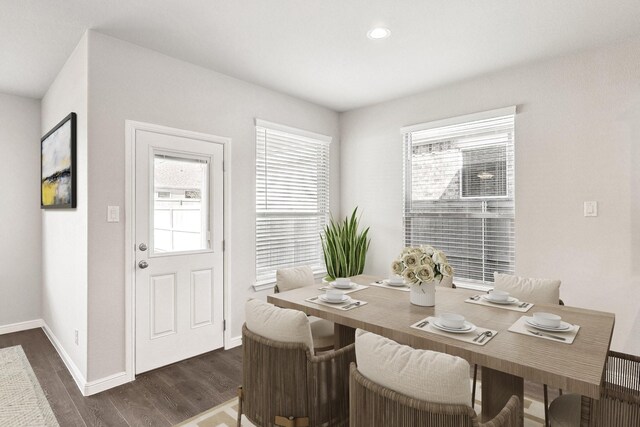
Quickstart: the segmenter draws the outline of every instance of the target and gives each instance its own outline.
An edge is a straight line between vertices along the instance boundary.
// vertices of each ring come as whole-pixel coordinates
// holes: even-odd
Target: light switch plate
[[[584,216],[587,217],[597,217],[598,215],[598,210],[597,201],[585,201],[584,204]]]
[[[119,206],[108,206],[107,215],[107,222],[119,222]]]

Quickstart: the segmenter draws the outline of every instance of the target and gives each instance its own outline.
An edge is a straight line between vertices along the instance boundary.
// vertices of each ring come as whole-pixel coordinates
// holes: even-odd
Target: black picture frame
[[[77,206],[76,148],[77,138],[77,118],[76,113],[72,112],[41,138],[41,172],[40,201],[41,209],[71,209]]]

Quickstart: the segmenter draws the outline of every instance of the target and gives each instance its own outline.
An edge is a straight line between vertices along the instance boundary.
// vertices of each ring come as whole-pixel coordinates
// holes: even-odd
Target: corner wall
[[[516,185],[516,271],[519,275],[562,279],[561,295],[566,304],[616,313],[616,322],[612,348],[632,353],[640,353],[640,262],[640,38],[557,59],[515,68],[418,94],[341,114],[342,206],[344,214],[357,205],[362,209],[364,223],[371,226],[372,241],[366,273],[382,275],[388,274],[390,263],[403,247],[403,168],[401,127],[451,117],[513,105],[518,105],[515,126]],[[599,217],[586,219],[583,215],[583,201],[598,200]]]
[[[229,268],[226,274],[230,279],[230,317],[226,322],[232,338],[239,337],[244,319],[244,303],[248,296],[266,297],[267,292],[254,293],[252,289],[255,279],[255,117],[332,136],[330,186],[332,211],[338,214],[340,200],[338,114],[328,109],[205,69],[129,43],[94,32],[89,32],[89,105],[90,115],[89,138],[90,143],[89,162],[90,177],[88,222],[89,298],[89,380],[95,380],[125,371],[125,224],[132,219],[121,216],[121,223],[106,223],[107,205],[119,205],[123,214],[125,203],[125,120],[140,121],[231,138],[231,202]]]
[[[77,112],[77,209],[42,210],[42,255],[43,265],[42,288],[42,316],[45,323],[45,330],[54,343],[81,389],[87,374],[87,241],[88,177],[87,173],[88,153],[87,133],[88,119],[87,99],[88,91],[88,54],[87,35],[85,34],[59,73],[42,100],[41,107],[41,135],[45,134],[71,112]],[[75,343],[75,330],[78,330],[79,338],[78,344]]]
[[[40,101],[16,96],[0,94],[0,148],[4,161],[0,173],[1,192],[0,227],[0,286],[2,290],[2,297],[0,301],[0,332],[9,332],[26,327],[25,323],[40,319],[41,315],[41,220],[39,197],[40,185]]]

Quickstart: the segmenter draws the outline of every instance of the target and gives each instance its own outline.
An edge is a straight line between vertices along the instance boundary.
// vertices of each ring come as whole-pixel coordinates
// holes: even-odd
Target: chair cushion
[[[245,308],[246,312],[246,325],[249,330],[256,334],[269,339],[282,342],[304,343],[310,350],[313,355],[313,343],[309,321],[305,313],[297,310],[287,309],[277,307],[269,303],[256,299],[250,299],[246,304]]]
[[[280,292],[284,292],[290,290],[306,286],[310,286],[314,285],[314,278],[312,269],[308,266],[302,266],[293,268],[279,269],[276,272],[276,284]]]
[[[469,406],[471,401],[471,391],[469,377],[469,363],[464,359],[454,356],[432,351],[414,349],[381,336],[358,329],[356,333],[355,347],[358,370],[367,378],[380,385],[411,397],[429,402],[451,404],[463,404]]]
[[[314,348],[320,349],[334,346],[334,323],[330,321],[312,316],[309,316],[309,318]]]
[[[524,301],[540,304],[552,304],[559,305],[559,289],[561,284],[560,280],[528,278],[494,272],[495,289],[508,292],[515,297]]]

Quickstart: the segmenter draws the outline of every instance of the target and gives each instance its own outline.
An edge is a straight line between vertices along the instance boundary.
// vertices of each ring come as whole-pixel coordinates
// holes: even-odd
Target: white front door
[[[141,130],[135,132],[135,252],[136,256],[135,295],[135,329],[136,341],[135,358],[135,373],[140,373],[222,347],[223,337],[223,144],[173,135],[168,132]]]

